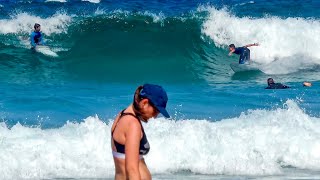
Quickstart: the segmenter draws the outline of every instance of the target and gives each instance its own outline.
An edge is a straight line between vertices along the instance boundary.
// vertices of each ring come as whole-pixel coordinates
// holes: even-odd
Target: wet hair
[[[135,113],[139,118],[141,120],[145,122],[148,122],[142,118],[143,112],[141,112],[141,107],[140,109],[139,102],[143,99],[140,94],[140,93],[143,88],[143,86],[139,86],[136,90],[134,94],[133,103],[133,109]]]
[[[143,88],[143,86],[139,86],[136,90],[134,94],[133,103],[135,109],[139,111],[140,109],[140,107],[138,105],[141,100],[141,98],[140,93]]]
[[[35,29],[41,26],[40,24],[36,23],[35,22],[34,29]]]
[[[235,45],[234,44],[230,44],[229,47],[230,48],[235,48]]]
[[[268,78],[267,81],[268,85],[273,84],[271,83],[275,83],[274,82],[273,78]]]

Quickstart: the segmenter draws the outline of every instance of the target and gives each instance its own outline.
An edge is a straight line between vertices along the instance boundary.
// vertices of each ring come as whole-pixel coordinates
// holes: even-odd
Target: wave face
[[[187,119],[179,121],[169,121],[161,118],[153,120],[144,126],[152,149],[146,157],[146,161],[153,174],[189,171],[199,174],[252,175],[259,176],[282,174],[283,170],[288,167],[300,169],[320,170],[320,163],[319,118],[308,116],[293,100],[288,100],[281,108],[270,110],[252,110],[242,113],[239,117],[213,122],[202,120]],[[114,173],[112,155],[110,148],[110,130],[112,122],[104,123],[97,117],[89,117],[80,123],[67,123],[62,128],[44,130],[36,127],[32,128],[17,124],[9,129],[2,123],[1,128],[1,150],[0,155],[1,179],[40,178],[112,178]]]
[[[225,47],[232,43],[241,46],[248,44],[247,42],[260,42],[260,48],[252,47],[251,49],[251,58],[265,66],[261,69],[266,73],[271,74],[287,74],[296,72],[302,69],[306,69],[320,64],[320,54],[316,49],[320,44],[320,42],[316,35],[320,32],[320,21],[316,19],[310,19],[287,17],[289,18],[270,17],[260,18],[238,17],[225,10],[218,10],[214,8],[209,8],[208,10],[210,14],[207,20],[203,24],[202,32],[211,38],[217,47]]]
[[[174,16],[146,11],[133,12],[124,10],[109,11],[102,8],[97,8],[89,14],[82,15],[78,14],[73,14],[65,10],[56,11],[53,15],[40,16],[25,12],[15,14],[8,18],[1,19],[0,35],[2,50],[0,57],[4,59],[12,58],[19,62],[14,66],[21,67],[20,60],[22,55],[24,60],[29,62],[35,59],[42,62],[49,57],[30,54],[29,34],[35,21],[41,24],[46,41],[59,56],[59,69],[54,69],[61,78],[55,81],[65,80],[65,76],[71,79],[111,82],[127,81],[134,82],[136,78],[145,81],[165,81],[170,83],[201,82],[224,82],[229,83],[231,70],[229,66],[229,62],[236,61],[237,56],[227,57],[227,46],[232,43],[241,46],[254,42],[260,42],[260,47],[251,47],[251,58],[259,64],[259,69],[266,75],[290,75],[289,81],[300,81],[300,77],[307,75],[311,80],[319,78],[317,71],[320,63],[320,55],[317,49],[320,41],[316,38],[320,31],[320,25],[319,20],[302,17],[256,16],[238,16],[226,8],[219,9],[209,5],[200,6],[195,10],[187,13]],[[7,67],[8,61],[3,61],[1,66],[7,72],[18,74],[16,71]],[[32,66],[25,72],[31,72],[37,68]],[[258,81],[267,77],[263,75],[258,75]],[[88,73],[88,69],[95,70]],[[8,77],[4,76],[7,82]]]

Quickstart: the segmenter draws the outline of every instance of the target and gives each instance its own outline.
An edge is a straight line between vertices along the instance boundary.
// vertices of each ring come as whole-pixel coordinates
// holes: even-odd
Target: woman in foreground
[[[149,152],[150,148],[147,138],[142,125],[140,121],[147,122],[151,118],[155,118],[159,113],[168,118],[170,117],[165,108],[168,100],[167,94],[161,86],[150,84],[146,84],[142,86],[139,86],[135,92],[133,103],[129,105],[126,109],[122,110],[113,123],[111,131],[111,142],[112,150],[115,166],[115,180],[124,180],[128,179],[133,180],[151,180],[151,175],[144,160],[143,155],[145,155]]]

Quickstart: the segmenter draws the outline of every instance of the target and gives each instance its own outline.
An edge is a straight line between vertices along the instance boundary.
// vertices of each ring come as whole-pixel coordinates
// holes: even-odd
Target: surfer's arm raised
[[[259,43],[252,43],[254,44],[250,44],[243,46],[245,47],[258,46],[259,46]]]

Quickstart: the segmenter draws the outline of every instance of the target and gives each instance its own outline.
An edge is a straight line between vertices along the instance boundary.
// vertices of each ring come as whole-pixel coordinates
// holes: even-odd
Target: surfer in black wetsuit
[[[264,88],[267,89],[286,89],[291,87],[284,85],[280,83],[275,83],[273,79],[272,78],[268,78],[267,83],[268,83],[268,87]]]
[[[239,62],[239,64],[243,64],[247,62],[248,61],[250,61],[250,49],[249,51],[248,47],[255,46],[259,46],[259,44],[257,43],[252,43],[254,44],[249,44],[242,47],[235,47],[235,45],[234,44],[230,44],[229,47],[229,56],[230,56],[234,53],[238,55],[240,55]]]

